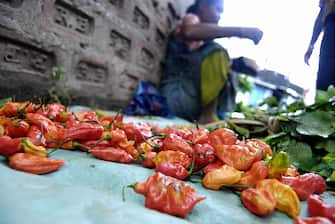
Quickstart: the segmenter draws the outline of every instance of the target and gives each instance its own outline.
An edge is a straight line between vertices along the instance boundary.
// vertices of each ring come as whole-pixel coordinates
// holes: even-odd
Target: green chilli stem
[[[190,179],[188,180],[192,183],[196,183],[203,184],[203,181],[200,179],[194,180],[196,179]]]
[[[122,201],[125,202],[126,201],[125,192],[126,189],[129,188],[135,189],[136,183],[128,185],[122,187]]]
[[[228,188],[241,188],[245,189],[250,188],[254,188],[254,186],[250,185],[241,185],[227,184],[224,184],[220,185],[221,187]]]
[[[196,151],[197,150],[193,149],[193,153],[191,166],[189,171],[188,172],[188,176],[190,176],[193,172],[193,171],[195,164],[196,155]]]

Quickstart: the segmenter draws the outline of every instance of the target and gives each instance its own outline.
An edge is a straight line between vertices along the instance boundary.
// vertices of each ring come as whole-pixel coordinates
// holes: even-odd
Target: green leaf
[[[326,151],[332,153],[330,152],[335,152],[335,140],[325,140],[327,141],[323,141],[316,144],[315,148],[318,149],[325,149]]]
[[[295,112],[299,110],[304,110],[306,106],[303,99],[301,98],[300,97],[297,101],[289,105],[288,106],[287,111],[290,112]]]
[[[323,162],[324,162],[330,167],[333,169],[335,169],[335,152],[333,152],[326,155],[326,156],[322,158]]]
[[[331,87],[330,85],[327,91],[319,90],[317,92],[315,99],[315,105],[319,105],[324,104],[330,102],[330,100],[334,95],[335,97],[335,87],[331,85]]]
[[[305,170],[310,170],[314,164],[313,163],[313,155],[311,147],[307,144],[302,142],[298,142],[294,140],[290,141],[286,148],[283,150],[287,153],[292,164],[298,168]]]
[[[254,86],[253,82],[252,82],[250,77],[246,75],[241,74],[240,76],[239,74],[239,79],[238,86],[239,90],[243,93],[251,92]]]
[[[272,141],[276,141],[277,139],[281,139],[283,137],[287,135],[288,134],[284,132],[280,132],[280,133],[273,134],[268,136],[263,140],[268,143]]]
[[[333,172],[329,178],[326,180],[329,182],[335,182],[335,171],[333,171]]]
[[[266,98],[262,101],[264,102],[259,103],[259,106],[268,105],[270,107],[275,107],[279,105],[279,101],[273,96],[271,96]]]
[[[334,169],[330,169],[332,168],[330,167],[325,163],[322,162],[318,164],[311,169],[311,173],[312,172],[316,173],[322,176],[327,178],[332,174],[333,170]]]
[[[314,112],[309,112],[305,113],[298,119],[300,123],[297,127],[296,130],[299,134],[310,136],[319,136],[324,138],[328,138],[331,134],[335,132],[334,124],[335,122],[335,118],[334,113],[322,111],[316,111]]]
[[[53,80],[59,81],[62,77],[64,74],[64,69],[61,67],[53,67],[52,70],[51,76]]]
[[[235,131],[244,136],[247,138],[251,137],[250,136],[250,131],[248,129],[241,127],[237,125],[233,122],[229,120],[227,120],[228,123],[231,128],[233,128]]]

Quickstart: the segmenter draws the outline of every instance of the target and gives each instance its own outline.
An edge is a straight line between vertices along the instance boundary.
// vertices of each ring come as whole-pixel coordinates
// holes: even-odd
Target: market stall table
[[[144,197],[129,189],[125,190],[125,202],[122,197],[122,188],[132,183],[145,181],[154,171],[135,164],[130,165],[103,161],[97,159],[86,153],[75,151],[58,150],[50,157],[64,160],[66,165],[56,172],[39,176],[17,171],[9,168],[4,157],[0,157],[0,223],[6,224],[27,223],[41,224],[48,223],[64,224],[69,223],[91,224],[120,223],[200,223],[266,223],[277,224],[294,223],[292,219],[285,214],[277,211],[263,218],[255,216],[246,209],[241,202],[239,196],[228,190],[214,191],[209,190],[198,184],[188,183],[196,189],[197,194],[206,196],[205,200],[200,202],[186,218],[182,219],[145,208],[144,203]],[[182,125],[188,122],[181,120],[172,120],[160,118],[150,118],[152,122],[163,126],[174,124]],[[323,196],[326,203],[335,204],[335,197],[326,192]],[[141,121],[148,121],[144,118],[126,117],[124,122]],[[302,202],[302,211],[300,216],[308,216],[306,202]],[[82,107],[74,107],[73,110],[80,110]]]

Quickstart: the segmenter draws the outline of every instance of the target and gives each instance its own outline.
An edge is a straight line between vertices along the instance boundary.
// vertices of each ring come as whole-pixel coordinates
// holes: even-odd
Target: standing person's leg
[[[326,91],[330,85],[334,85],[335,88],[335,56],[334,58],[322,56],[320,56],[319,65],[318,75],[317,80],[317,89],[320,90],[324,90]]]
[[[320,50],[319,65],[318,75],[317,80],[317,89],[322,90],[327,90],[330,84],[331,85],[335,85],[335,12],[327,17],[325,24],[324,32]]]
[[[217,99],[226,82],[230,68],[230,64],[228,54],[223,50],[221,51],[216,51],[207,56],[203,61],[201,67],[201,100],[202,108],[201,113],[198,119],[199,123],[203,124],[215,121],[216,116],[217,104]]]

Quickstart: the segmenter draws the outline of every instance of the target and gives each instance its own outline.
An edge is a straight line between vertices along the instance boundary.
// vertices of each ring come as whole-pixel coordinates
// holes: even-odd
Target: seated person
[[[196,120],[200,123],[206,123],[215,121],[215,119],[219,95],[223,93],[225,85],[229,77],[230,67],[230,60],[227,52],[223,47],[213,41],[214,38],[233,37],[252,39],[256,45],[261,40],[263,33],[258,28],[234,27],[223,27],[217,25],[223,10],[223,0],[196,0],[194,4],[187,10],[187,15],[183,17],[169,37],[164,64],[162,77],[160,85],[161,94],[166,97],[169,108],[177,116],[192,121]]]

